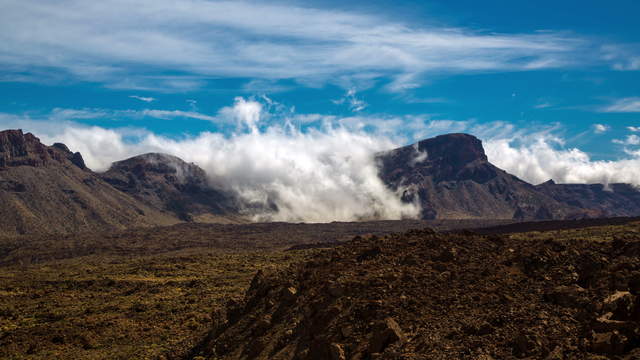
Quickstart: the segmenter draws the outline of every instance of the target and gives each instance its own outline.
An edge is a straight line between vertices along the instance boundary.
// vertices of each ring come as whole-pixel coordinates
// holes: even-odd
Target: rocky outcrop
[[[600,184],[557,184],[551,180],[536,186],[537,190],[553,198],[557,201],[561,202],[582,210],[574,214],[569,214],[568,218],[592,217],[636,216],[640,214],[640,191],[632,185],[619,183],[606,185]]]

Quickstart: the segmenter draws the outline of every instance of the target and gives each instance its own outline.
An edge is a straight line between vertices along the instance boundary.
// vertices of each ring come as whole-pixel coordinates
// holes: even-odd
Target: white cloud
[[[640,186],[640,158],[636,157],[613,161],[598,161],[592,160],[587,153],[575,148],[566,149],[558,147],[553,138],[547,137],[538,137],[537,139],[521,145],[515,145],[515,139],[493,139],[485,142],[485,146],[489,160],[499,167],[529,182],[536,184],[551,179],[559,183],[597,183],[608,184],[620,182],[635,184]]]
[[[333,103],[338,105],[342,104],[346,104],[351,112],[359,112],[365,109],[369,105],[365,101],[357,97],[357,92],[355,88],[350,88],[346,93],[344,97],[336,100],[332,100]]]
[[[543,102],[534,106],[535,109],[543,109],[547,108],[552,107],[552,104],[548,102]]]
[[[603,124],[594,124],[593,127],[594,133],[599,134],[601,134],[607,132],[609,129],[610,131],[610,126]]]
[[[215,122],[219,121],[219,117],[204,114],[192,111],[169,110],[146,109],[138,112],[140,115],[152,117],[161,119],[184,118],[188,118],[208,121]]]
[[[136,95],[131,95],[130,98],[136,99],[144,102],[149,103],[156,101],[156,99],[152,97],[144,97]]]
[[[241,97],[236,97],[234,105],[229,107],[223,107],[219,112],[219,117],[225,119],[228,121],[232,121],[236,123],[238,131],[241,131],[247,129],[252,133],[258,133],[258,126],[262,115],[263,105],[259,102],[252,100],[246,100]]]
[[[260,78],[269,80],[294,79],[307,84],[320,84],[346,77],[367,79],[391,75],[395,80],[389,88],[399,91],[421,85],[423,74],[430,72],[515,71],[571,66],[575,61],[576,53],[588,45],[585,40],[560,33],[498,34],[455,28],[413,25],[379,15],[267,2],[187,0],[179,2],[167,0],[111,0],[101,1],[63,0],[52,2],[33,0],[4,0],[0,17],[0,63],[9,75],[37,74],[35,80],[48,73],[59,75],[61,69],[82,80],[101,81],[114,88],[144,89],[163,89],[167,91],[183,91],[203,86],[211,76]],[[186,75],[169,77],[162,75],[168,70]]]
[[[612,140],[613,143],[624,145],[640,145],[640,137],[634,134],[630,135],[629,135],[624,139],[623,140],[617,139]]]
[[[628,97],[626,98],[618,99],[611,104],[601,109],[601,112],[619,113],[623,113],[640,112],[640,97]]]
[[[74,151],[80,151],[89,167],[104,171],[111,162],[146,152],[163,152],[172,154],[199,165],[206,170],[212,183],[231,191],[250,204],[258,204],[262,210],[254,215],[257,220],[322,222],[327,221],[348,221],[379,218],[394,219],[418,216],[418,205],[401,203],[398,195],[387,189],[377,175],[377,169],[373,156],[377,152],[398,146],[387,138],[328,124],[302,132],[289,125],[271,125],[262,131],[258,129],[263,110],[262,103],[237,97],[235,104],[220,111],[242,123],[245,130],[227,137],[217,133],[204,132],[197,136],[179,140],[166,138],[145,131],[126,129],[108,129],[84,126],[69,122],[52,125],[46,121],[37,121],[0,113],[2,127],[20,127],[36,133],[45,143],[64,142]],[[277,206],[278,212],[269,210],[272,203]]]
[[[632,132],[640,132],[640,127],[630,126],[628,126],[627,129]]]
[[[111,111],[103,109],[94,109],[90,108],[80,109],[74,109],[54,108],[50,115],[50,120],[71,120],[90,119],[103,118],[111,115],[113,113]]]
[[[640,49],[636,46],[632,46],[612,45],[611,44],[603,46],[604,59],[612,63],[612,69],[620,71],[629,71],[640,70]]]

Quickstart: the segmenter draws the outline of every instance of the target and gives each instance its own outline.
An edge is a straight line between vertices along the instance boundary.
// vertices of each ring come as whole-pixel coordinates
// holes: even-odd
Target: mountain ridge
[[[204,170],[173,155],[154,153],[143,154],[115,162],[105,173],[96,173],[87,167],[80,153],[71,151],[65,144],[43,145],[35,135],[17,130],[0,131],[0,234],[24,234],[44,232],[63,233],[116,229],[144,226],[167,225],[184,221],[230,223],[246,222],[242,215],[243,204],[233,194],[211,185]],[[420,219],[494,219],[537,220],[570,219],[640,215],[640,191],[630,184],[557,184],[553,181],[532,185],[491,164],[479,139],[469,134],[455,133],[422,140],[414,144],[375,154],[380,178],[390,190],[400,194],[402,201],[418,203],[422,209]]]
[[[20,130],[9,130],[0,132],[0,205],[0,234],[69,233],[120,229],[143,226],[169,225],[178,222],[176,218],[161,213],[117,190],[102,180],[98,176],[85,166],[80,153],[73,153],[63,144],[46,146],[34,135],[30,133],[25,134]]]

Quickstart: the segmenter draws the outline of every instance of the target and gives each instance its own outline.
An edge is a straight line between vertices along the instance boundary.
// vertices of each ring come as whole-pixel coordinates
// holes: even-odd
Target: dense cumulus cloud
[[[88,166],[98,171],[106,170],[112,162],[143,153],[160,152],[172,154],[202,167],[207,173],[212,185],[232,192],[252,208],[263,210],[253,214],[256,220],[321,222],[328,221],[350,221],[368,219],[396,219],[417,217],[419,209],[418,205],[403,203],[397,194],[388,189],[379,178],[374,156],[376,152],[392,148],[397,145],[386,138],[330,125],[302,132],[287,122],[258,129],[263,107],[259,102],[238,98],[233,106],[222,109],[218,115],[237,120],[239,131],[229,136],[216,133],[205,132],[196,137],[180,140],[170,139],[150,133],[131,130],[110,130],[98,127],[83,127],[69,123],[60,128],[46,127],[47,123],[13,119],[13,125],[36,131],[45,143],[63,142],[75,151],[82,153]],[[136,138],[132,143],[125,138]]]
[[[552,179],[558,183],[596,183],[607,184],[623,182],[640,186],[640,156],[629,151],[630,158],[618,160],[592,160],[588,154],[576,148],[559,148],[557,139],[551,138],[540,138],[527,144],[515,145],[512,139],[493,139],[485,142],[485,147],[489,160],[497,166],[531,183],[536,184]]]

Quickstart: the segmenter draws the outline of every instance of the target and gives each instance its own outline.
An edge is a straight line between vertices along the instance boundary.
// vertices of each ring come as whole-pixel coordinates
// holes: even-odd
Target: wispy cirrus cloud
[[[0,18],[0,62],[4,69],[2,77],[30,73],[65,72],[69,76],[83,80],[100,81],[112,88],[181,90],[201,86],[211,77],[242,77],[262,79],[294,79],[306,84],[330,82],[343,77],[377,78],[385,76],[395,79],[388,88],[393,91],[401,91],[419,86],[423,74],[436,71],[443,73],[461,73],[473,71],[522,71],[575,65],[575,55],[588,45],[584,39],[557,32],[540,32],[520,34],[496,34],[467,29],[412,25],[379,15],[266,2],[188,0],[177,2],[166,0],[110,0],[95,2],[68,0],[49,2],[34,0],[5,0]],[[165,77],[166,72],[182,74]]]
[[[619,99],[608,105],[600,109],[601,112],[614,113],[627,113],[640,112],[640,97],[629,97],[625,98]]]
[[[139,115],[162,119],[187,118],[210,121],[214,122],[220,119],[215,116],[208,115],[193,111],[171,110],[146,109],[134,113]]]
[[[612,69],[620,71],[629,71],[640,70],[640,46],[605,45],[603,46],[604,58],[608,61],[612,63]]]
[[[145,97],[136,95],[132,95],[128,97],[131,98],[142,101],[148,103],[150,103],[156,101],[156,99],[152,97]]]
[[[542,102],[540,103],[535,105],[534,108],[537,109],[544,109],[549,108],[553,106],[550,102]]]
[[[350,88],[342,98],[336,100],[332,100],[333,103],[337,105],[346,104],[349,109],[353,112],[359,112],[365,109],[369,105],[365,101],[357,96],[357,92],[355,88]]]

